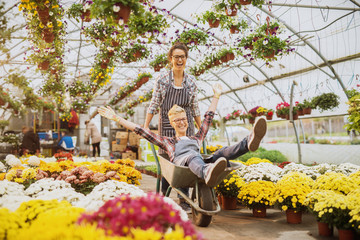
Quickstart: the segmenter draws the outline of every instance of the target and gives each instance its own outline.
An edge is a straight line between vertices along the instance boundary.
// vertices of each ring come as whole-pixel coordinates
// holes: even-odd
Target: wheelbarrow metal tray
[[[194,187],[196,182],[198,178],[188,167],[184,166],[179,166],[174,164],[165,158],[161,156],[159,156],[159,161],[160,163],[162,176],[166,179],[173,188],[190,187]],[[231,167],[226,168],[225,171],[218,176],[217,183],[218,184],[232,171],[238,169],[241,165],[238,163],[230,162]]]

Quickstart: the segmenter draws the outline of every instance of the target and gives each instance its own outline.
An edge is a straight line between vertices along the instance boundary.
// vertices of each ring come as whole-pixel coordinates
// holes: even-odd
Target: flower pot
[[[252,209],[253,215],[255,217],[261,218],[265,218],[266,216],[266,207],[264,206],[260,206],[262,207],[256,207]]]
[[[293,116],[293,120],[297,120],[299,115],[298,114],[294,114]]]
[[[91,20],[90,16],[91,12],[89,9],[87,10],[81,15],[81,19],[85,22],[90,22]]]
[[[355,238],[355,234],[353,230],[351,229],[338,229],[338,239],[341,240],[354,240]]]
[[[266,115],[266,119],[268,120],[272,120],[273,119],[273,115],[270,116]]]
[[[235,58],[235,54],[233,53],[228,53],[227,55],[228,61],[236,59]]]
[[[113,57],[114,55],[114,51],[109,51],[108,53],[108,57]]]
[[[115,16],[115,18],[117,21],[120,20],[121,17],[126,25],[127,21],[128,22],[131,10],[132,9],[128,6],[126,6],[120,3],[118,3],[114,5],[120,7],[120,10],[118,12],[114,12]]]
[[[44,29],[42,32],[42,36],[43,40],[47,43],[52,43],[55,37],[55,36],[51,30],[49,29]]]
[[[251,0],[239,0],[240,5],[249,5],[251,2]]]
[[[141,57],[141,53],[138,49],[138,51],[137,51],[132,55],[137,59]]]
[[[266,35],[273,35],[277,33],[277,30],[276,29],[272,29],[268,28],[270,29],[266,29],[265,33],[266,31]]]
[[[215,60],[213,63],[214,66],[219,66],[221,64],[220,61],[221,60]]]
[[[233,210],[237,208],[237,198],[235,197],[230,197],[222,196],[222,209],[227,210]]]
[[[100,66],[102,69],[106,69],[108,65],[107,64],[107,63],[102,62],[100,65]]]
[[[258,114],[256,112],[252,112],[251,115],[255,118]]]
[[[48,70],[50,63],[47,59],[46,61],[44,61],[38,64],[38,68],[41,70]]]
[[[221,20],[217,19],[214,21],[209,19],[208,21],[210,29],[211,28],[215,28],[219,27],[220,21]]]
[[[193,43],[194,45],[198,45],[198,40],[196,39],[191,39],[188,41],[188,45],[189,44]]]
[[[217,197],[220,207],[222,204],[222,196],[221,195],[217,195]]]
[[[117,47],[121,44],[120,43],[114,40],[113,41],[112,39],[111,44],[113,47]]]
[[[262,56],[265,58],[270,59],[274,57],[275,55],[275,50],[273,50],[270,54],[264,55]]]
[[[303,109],[299,109],[298,111],[297,109],[297,112],[299,116],[303,116],[304,114],[304,113]]]
[[[237,14],[237,7],[236,9],[235,5],[232,5],[230,9],[228,8],[226,8],[226,15],[229,16],[236,16]]]
[[[330,227],[328,223],[321,222],[317,222],[318,228],[318,232],[320,236],[333,236],[333,227]]]
[[[296,211],[292,209],[288,209],[287,211],[286,209],[286,215],[287,223],[294,224],[300,224],[302,221],[302,211]]]
[[[108,59],[103,59],[102,61],[103,63],[108,64],[110,61],[110,59],[106,58]]]
[[[309,108],[304,108],[303,111],[304,115],[309,114],[311,114],[311,110],[313,109]]]
[[[255,118],[250,118],[249,121],[250,124],[254,124],[255,122]]]
[[[47,25],[50,16],[49,15],[49,9],[47,8],[41,9],[38,7],[37,6],[37,10],[39,17],[39,19],[43,25]]]
[[[237,26],[231,26],[230,31],[231,34],[235,34],[239,33],[239,30]]]
[[[224,63],[229,61],[227,57],[227,55],[224,55],[226,56],[222,56],[220,59],[222,63],[223,62]]]
[[[144,77],[140,79],[136,84],[138,87],[142,86],[144,84],[149,81],[149,77]]]
[[[159,72],[161,68],[161,67],[157,65],[158,66],[154,66],[154,70],[155,72]]]
[[[4,100],[0,98],[0,106],[1,106],[5,105],[5,101]]]

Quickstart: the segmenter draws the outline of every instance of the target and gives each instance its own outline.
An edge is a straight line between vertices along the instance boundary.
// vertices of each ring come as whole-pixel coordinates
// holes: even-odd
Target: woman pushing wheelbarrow
[[[201,144],[205,138],[213,119],[222,89],[220,84],[213,85],[214,95],[207,112],[205,113],[204,120],[198,132],[193,136],[186,136],[186,132],[188,125],[186,114],[183,108],[176,105],[173,106],[168,113],[171,126],[175,129],[176,137],[170,137],[160,136],[146,129],[119,116],[109,107],[101,107],[98,111],[100,115],[119,123],[129,130],[133,131],[164,150],[168,153],[170,162],[163,159],[160,163],[164,177],[169,181],[171,187],[176,187],[194,187],[191,199],[180,191],[176,191],[182,195],[192,207],[195,224],[201,226],[207,226],[210,224],[212,215],[220,211],[220,208],[214,193],[213,189],[230,171],[240,167],[235,163],[228,162],[249,151],[256,151],[262,139],[266,132],[266,123],[265,119],[261,118],[255,123],[252,133],[238,144],[220,149],[209,158],[205,162],[203,157],[200,153],[200,148]],[[178,168],[183,168],[185,171],[183,175],[173,172]],[[185,172],[191,171],[190,175]]]

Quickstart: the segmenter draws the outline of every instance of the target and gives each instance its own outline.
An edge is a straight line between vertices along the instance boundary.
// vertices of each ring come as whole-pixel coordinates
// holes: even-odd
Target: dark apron
[[[171,80],[165,95],[162,105],[160,106],[159,117],[159,135],[164,136],[171,137],[175,137],[175,132],[174,128],[170,124],[168,114],[169,110],[176,104],[181,107],[184,108],[187,116],[188,122],[187,136],[194,136],[195,129],[194,122],[191,110],[190,94],[187,89],[188,88],[182,87],[184,88],[178,89],[174,88]],[[159,154],[167,153],[159,148]],[[168,77],[171,78],[172,74]]]

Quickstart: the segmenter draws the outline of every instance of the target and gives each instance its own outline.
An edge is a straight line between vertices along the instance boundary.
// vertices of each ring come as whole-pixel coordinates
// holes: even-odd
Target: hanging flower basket
[[[0,106],[1,106],[5,105],[5,101],[4,100],[0,98]]]
[[[120,43],[114,40],[113,41],[112,39],[111,44],[113,47],[117,47],[121,44]]]
[[[247,5],[251,4],[251,1],[253,0],[239,0],[240,5]]]
[[[270,28],[266,29],[265,33],[266,31],[266,35],[273,35],[277,33],[277,29],[273,28]]]
[[[275,55],[275,50],[274,50],[269,54],[265,55],[262,57],[269,59],[273,58]]]
[[[113,57],[115,53],[113,52],[115,51],[109,51],[108,53],[108,57]]]
[[[235,58],[235,54],[233,53],[229,53],[225,56],[227,56],[228,61],[236,59]]]
[[[309,114],[311,114],[312,109],[310,108],[304,108],[303,111],[304,115]]]
[[[161,68],[161,66],[158,66],[158,65],[154,67],[154,70],[155,72],[159,72]]]
[[[235,34],[239,33],[239,30],[237,26],[231,26],[230,31],[231,34]]]
[[[118,12],[114,12],[115,16],[115,18],[117,21],[120,20],[121,17],[126,25],[127,21],[128,22],[131,10],[132,9],[128,6],[126,6],[120,3],[114,5],[120,7],[120,10]]]
[[[49,14],[49,9],[47,8],[41,9],[37,7],[37,11],[39,16],[39,19],[43,25],[46,25],[48,22],[50,17]]]
[[[46,61],[42,61],[44,62],[38,64],[38,68],[41,70],[48,70],[49,68],[50,63],[47,59]]]
[[[225,55],[220,58],[221,62],[223,62],[224,63],[229,61],[227,55]]]
[[[255,118],[249,118],[249,122],[250,124],[254,124],[255,122]]]
[[[87,10],[81,15],[81,19],[85,22],[90,22],[91,20],[90,16],[91,12],[89,9]]]
[[[51,30],[49,29],[44,29],[42,32],[42,36],[43,40],[47,43],[52,43],[54,40],[55,36]]]
[[[229,16],[236,16],[237,14],[237,7],[236,9],[235,5],[232,5],[230,9],[228,8],[226,8],[226,15]]]
[[[270,115],[266,115],[266,119],[268,120],[272,120],[273,119],[273,115],[269,116]]]
[[[220,23],[220,21],[221,20],[217,19],[214,21],[210,19],[208,21],[210,29],[211,28],[218,28]]]
[[[100,66],[102,69],[106,69],[108,65],[107,63],[103,62],[100,64]]]
[[[137,51],[132,55],[137,59],[141,57],[141,53],[138,49],[138,51]]]

